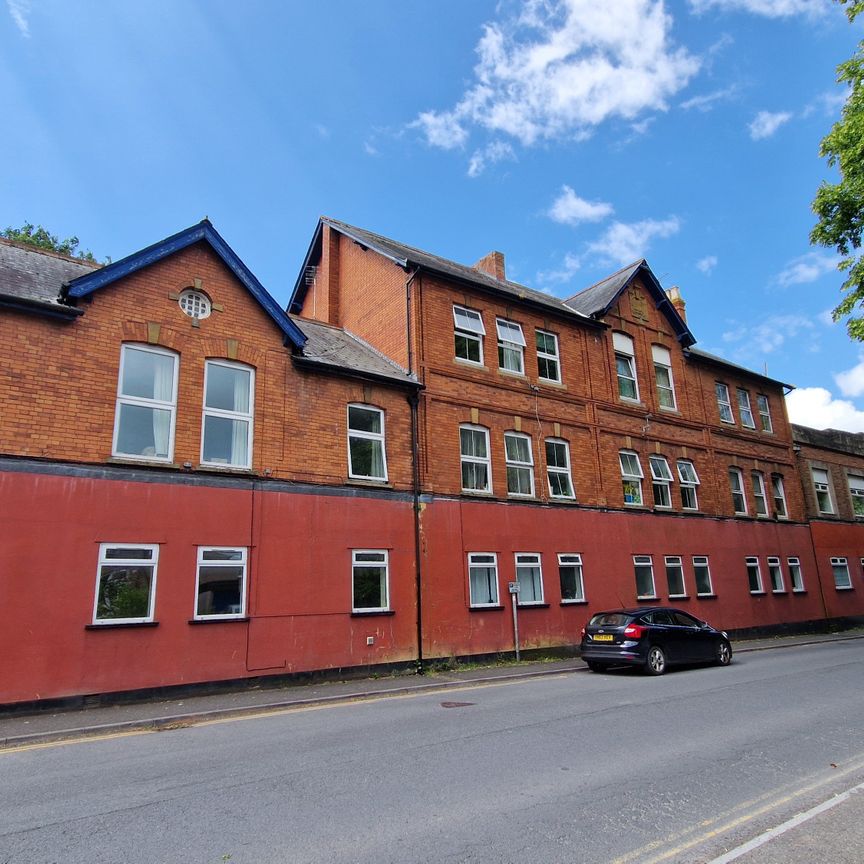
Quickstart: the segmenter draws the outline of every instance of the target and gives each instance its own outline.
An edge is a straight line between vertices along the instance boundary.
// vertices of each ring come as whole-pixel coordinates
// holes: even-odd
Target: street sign
[[[508,585],[510,594],[518,594],[520,590],[520,586],[518,582],[509,582]]]

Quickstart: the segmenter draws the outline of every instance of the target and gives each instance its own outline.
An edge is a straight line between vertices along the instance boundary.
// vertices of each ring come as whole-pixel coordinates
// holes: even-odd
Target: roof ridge
[[[644,257],[619,268],[619,269],[586,287],[578,291],[569,297],[565,298],[565,303],[576,297],[614,278],[625,271],[640,265],[648,263]]]

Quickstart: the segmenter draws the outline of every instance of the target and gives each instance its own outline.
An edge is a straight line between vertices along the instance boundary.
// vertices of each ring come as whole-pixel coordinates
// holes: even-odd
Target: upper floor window
[[[454,305],[453,312],[455,331],[455,358],[482,365],[483,361],[483,339],[485,335],[485,330],[482,318],[479,312],[463,307]]]
[[[519,586],[518,605],[535,605],[544,603],[541,563],[540,554],[515,553],[515,566],[517,581]]]
[[[637,402],[639,397],[635,363],[634,346],[633,339],[625,334],[615,332],[613,336],[613,344],[615,355],[619,397]]]
[[[720,382],[715,382],[715,393],[717,401],[719,414],[721,421],[727,423],[734,423],[734,419],[728,386],[724,383]]]
[[[841,590],[852,589],[852,584],[847,559],[844,557],[832,557],[830,560],[836,589]]]
[[[387,550],[353,550],[352,555],[352,611],[357,612],[380,612],[389,610],[389,554]]]
[[[142,623],[153,621],[153,616],[159,546],[154,544],[118,544],[104,543],[100,545],[93,623],[98,624]]]
[[[730,468],[728,473],[732,498],[733,508],[734,514],[746,515],[747,511],[746,500],[744,492],[743,480],[741,471],[736,468]]]
[[[864,476],[849,474],[847,478],[855,517],[864,518]]]
[[[689,460],[681,460],[677,461],[677,468],[680,484],[680,490],[682,509],[697,510],[698,506],[697,492],[696,488],[700,483],[694,464]]]
[[[557,335],[543,330],[537,329],[536,338],[538,373],[539,378],[561,384],[561,374],[558,341]]]
[[[659,404],[661,408],[676,409],[676,402],[671,364],[671,354],[667,348],[657,345],[652,345],[652,353]]]
[[[768,517],[768,513],[764,478],[761,472],[753,471],[751,475],[755,512],[758,517]]]
[[[124,345],[121,350],[120,368],[115,416],[114,437],[112,451],[113,455],[169,462],[173,455],[173,450],[176,408],[178,359],[176,355],[162,349],[148,346]]]
[[[469,602],[471,607],[498,606],[498,588],[497,557],[496,553],[469,553],[468,558],[469,582]]]
[[[212,305],[209,299],[203,292],[190,288],[182,291],[179,296],[178,303],[183,313],[192,318],[200,320],[210,316],[212,309]]]
[[[773,433],[773,427],[771,418],[768,398],[763,394],[757,394],[757,405],[760,421],[761,428],[763,432]]]
[[[811,470],[818,511],[821,513],[830,514],[834,514],[834,507],[831,499],[828,470],[817,468],[812,468]]]
[[[245,616],[247,555],[246,548],[199,547],[197,566],[195,619],[229,618]]]
[[[519,374],[524,374],[524,351],[526,344],[521,326],[517,323],[498,318],[496,322],[498,341],[498,347],[499,369]]]
[[[533,455],[530,438],[526,435],[514,432],[505,432],[504,437],[508,495],[529,497],[534,496]]]
[[[385,481],[387,476],[384,417],[384,411],[367,405],[351,404],[348,408],[348,442],[349,476],[353,478]]]
[[[560,588],[562,602],[584,602],[585,598],[581,554],[558,554]]]
[[[784,485],[782,476],[775,474],[771,476],[772,493],[775,515],[779,518],[783,519],[787,518],[788,514],[786,502]]]
[[[575,497],[571,474],[568,442],[563,440],[550,438],[545,441],[548,486],[550,496],[554,498],[564,498],[571,499]]]
[[[755,429],[756,426],[750,403],[750,397],[748,391],[741,388],[737,388],[737,398],[741,423],[744,427]]]
[[[460,429],[460,447],[462,490],[470,492],[492,492],[491,475],[491,462],[489,450],[489,431],[482,427],[463,425]]]
[[[654,503],[656,507],[671,508],[671,493],[670,489],[673,478],[666,458],[660,455],[649,455],[649,465],[652,477],[652,484]]]
[[[203,426],[201,460],[202,464],[246,468],[250,467],[253,432],[254,371],[250,368],[226,361],[206,361],[205,368]]]
[[[642,495],[642,482],[643,474],[638,456],[635,452],[623,450],[619,452],[619,461],[621,469],[624,501],[625,505],[641,506],[643,502]]]

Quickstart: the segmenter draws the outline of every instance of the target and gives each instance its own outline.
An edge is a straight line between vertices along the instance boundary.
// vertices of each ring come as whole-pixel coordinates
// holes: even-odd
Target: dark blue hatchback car
[[[651,675],[662,675],[670,665],[709,662],[724,666],[731,662],[732,650],[727,634],[681,610],[668,607],[642,607],[635,609],[627,609],[601,612],[594,615],[582,631],[581,656],[592,671],[599,672],[616,665],[630,665],[642,667]]]

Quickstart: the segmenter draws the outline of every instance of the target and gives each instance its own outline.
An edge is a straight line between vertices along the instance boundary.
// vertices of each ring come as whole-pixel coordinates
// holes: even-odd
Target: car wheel
[[[607,667],[605,664],[594,661],[586,661],[588,668],[593,672],[597,672],[597,673],[605,671]]]
[[[662,675],[666,670],[666,655],[662,648],[658,646],[653,646],[649,649],[646,661],[645,668],[649,675]]]
[[[723,666],[727,666],[731,663],[732,657],[732,651],[730,643],[726,640],[721,640],[716,647],[716,654],[715,661],[717,665]]]

